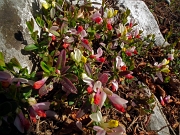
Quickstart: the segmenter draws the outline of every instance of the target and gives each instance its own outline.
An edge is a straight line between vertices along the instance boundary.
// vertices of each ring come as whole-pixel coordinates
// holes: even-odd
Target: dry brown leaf
[[[163,99],[166,95],[166,91],[159,85],[156,85],[156,91],[157,89],[159,93],[162,97]]]

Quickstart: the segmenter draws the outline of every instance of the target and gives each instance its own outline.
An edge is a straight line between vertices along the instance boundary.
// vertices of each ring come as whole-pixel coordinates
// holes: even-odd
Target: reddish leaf
[[[64,85],[65,90],[70,91],[72,93],[78,94],[77,93],[77,89],[76,88],[68,78],[64,77],[62,77],[62,80],[61,78],[60,82],[62,85],[63,87]]]
[[[42,96],[46,95],[49,91],[48,91],[45,83],[39,90],[39,95]]]
[[[65,66],[66,60],[66,52],[64,48],[60,53],[60,54],[57,61],[56,67],[57,69],[61,69]]]
[[[4,81],[7,80],[11,78],[11,75],[9,73],[2,71],[0,71],[0,81]]]
[[[119,76],[123,76],[127,75],[131,73],[130,71],[121,71],[123,72],[119,72]]]
[[[66,72],[70,67],[71,66],[64,66],[66,67],[62,67],[61,70],[61,74],[65,74]]]
[[[80,118],[84,115],[88,113],[89,110],[90,112],[91,107],[91,103],[90,105],[89,101],[86,101],[77,113],[76,116],[76,118]]]
[[[89,45],[84,43],[85,42],[81,42],[81,45],[91,52],[92,50],[92,49]]]
[[[59,26],[53,26],[49,29],[52,30],[54,30],[55,31],[59,29]]]
[[[64,75],[72,82],[78,82],[78,77],[76,75],[72,74],[66,74],[68,75]]]
[[[86,63],[84,66],[85,70],[88,75],[88,76],[92,76],[92,71],[90,66],[89,63]]]
[[[108,81],[108,75],[105,73],[104,73],[100,75],[98,80],[101,81],[102,85],[105,85]]]

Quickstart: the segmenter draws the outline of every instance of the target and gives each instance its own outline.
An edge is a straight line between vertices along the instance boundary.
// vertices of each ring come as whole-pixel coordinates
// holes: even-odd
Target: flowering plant
[[[42,102],[43,98],[52,95],[59,102],[65,102],[79,108],[79,110],[76,115],[76,118],[81,118],[84,114],[88,113],[92,121],[97,124],[92,128],[100,135],[110,134],[108,135],[124,134],[126,133],[124,126],[116,120],[103,120],[102,111],[107,106],[114,108],[121,113],[125,113],[127,108],[128,101],[122,93],[119,86],[125,83],[129,83],[138,79],[134,77],[135,61],[135,57],[145,55],[141,52],[143,47],[147,49],[148,47],[144,45],[144,42],[153,43],[153,36],[149,35],[147,39],[141,36],[142,31],[133,27],[137,24],[133,18],[126,20],[130,13],[129,9],[122,11],[113,9],[102,3],[100,8],[98,9],[91,6],[92,2],[87,2],[81,5],[76,6],[71,4],[68,2],[65,3],[61,0],[46,0],[41,0],[43,14],[38,16],[35,21],[41,29],[40,34],[38,31],[34,31],[34,20],[27,21],[27,26],[35,43],[27,45],[24,49],[27,51],[31,51],[36,56],[38,63],[36,70],[28,74],[27,69],[21,67],[19,63],[16,60],[12,61],[8,64],[3,63],[3,56],[0,54],[1,69],[4,71],[0,71],[0,80],[5,88],[12,84],[18,92],[21,85],[23,90],[25,88],[24,83],[29,89],[27,93],[22,93],[20,98],[15,96],[14,101],[23,97],[23,102],[28,103],[28,109],[22,111],[21,104],[16,105],[18,109],[14,124],[17,128],[22,133],[29,128],[30,124],[22,113],[28,112],[32,123],[37,123],[40,118],[53,117],[58,116],[54,111],[50,110],[50,102]],[[156,69],[156,74],[162,81],[161,72],[169,72],[168,65],[168,60],[165,59],[163,62],[153,64]],[[84,96],[85,102],[75,103],[75,100]],[[79,120],[76,125],[83,131],[82,124]],[[12,67],[17,66],[19,69],[19,73],[16,73]],[[168,59],[173,60],[173,52],[168,55]],[[14,76],[6,72],[5,69],[9,70]]]

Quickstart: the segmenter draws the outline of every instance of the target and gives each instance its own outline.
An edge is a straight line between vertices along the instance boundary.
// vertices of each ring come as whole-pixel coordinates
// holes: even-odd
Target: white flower
[[[75,52],[71,52],[71,56],[74,61],[78,63],[81,61],[82,55],[81,51],[79,49],[75,48],[74,51]]]
[[[45,9],[48,9],[49,8],[49,4],[45,1],[47,0],[40,0],[40,2]]]
[[[118,69],[123,66],[125,66],[125,63],[123,62],[121,57],[119,56],[117,56],[116,59],[116,68]]]
[[[102,115],[100,111],[97,111],[97,113],[93,113],[90,115],[89,116],[93,121],[98,122],[102,122],[103,118],[102,120]]]

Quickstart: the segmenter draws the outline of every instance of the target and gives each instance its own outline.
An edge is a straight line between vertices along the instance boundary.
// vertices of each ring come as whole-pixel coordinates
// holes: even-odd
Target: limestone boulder
[[[37,4],[35,0],[17,0],[19,1],[13,0],[1,0],[0,3],[0,40],[0,52],[4,52],[3,53],[5,57],[5,61],[8,62],[11,58],[15,57],[20,63],[22,67],[27,67],[30,73],[32,66],[31,60],[29,60],[29,55],[23,51],[24,46],[27,44],[33,43],[30,36],[29,32],[26,26],[26,21],[31,20],[29,19],[33,18],[33,13],[35,13],[38,9],[39,5]],[[38,29],[38,25],[35,25],[35,28]]]
[[[174,131],[170,125],[166,117],[163,112],[161,104],[160,105],[158,98],[157,100],[156,96],[153,96],[155,100],[155,106],[153,110],[154,113],[150,115],[150,119],[147,125],[147,129],[150,131],[156,131],[158,135],[176,135]],[[144,86],[144,89],[143,89],[147,96],[150,97],[152,94],[150,89],[145,84],[141,83],[142,86]]]

